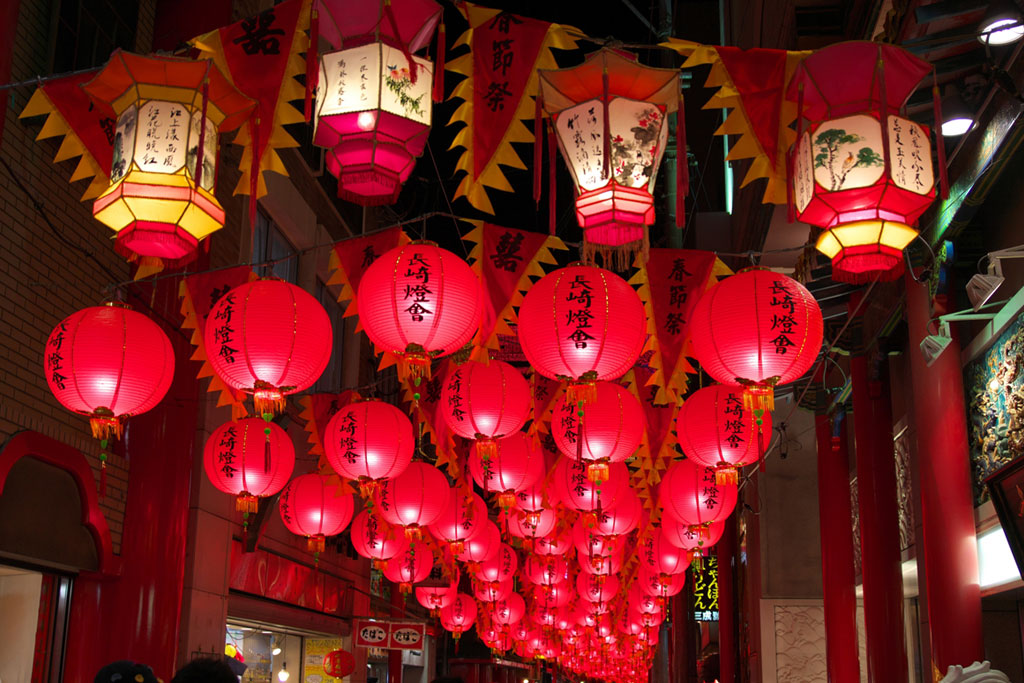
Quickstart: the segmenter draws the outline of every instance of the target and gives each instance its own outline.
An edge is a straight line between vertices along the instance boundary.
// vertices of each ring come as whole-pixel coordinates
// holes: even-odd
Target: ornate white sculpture
[[[1010,683],[1007,675],[997,670],[992,670],[990,661],[976,662],[965,668],[959,665],[950,666],[945,677],[941,679],[940,683]]]

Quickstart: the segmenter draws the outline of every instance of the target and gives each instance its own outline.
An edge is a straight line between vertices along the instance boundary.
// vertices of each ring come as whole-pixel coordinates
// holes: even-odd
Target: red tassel
[[[437,38],[436,55],[436,61],[434,75],[433,100],[436,104],[444,101],[444,79],[446,52],[446,40],[445,25],[441,21]]]
[[[689,173],[686,146],[686,132],[684,110],[684,101],[681,93],[678,100],[676,131],[676,160],[677,166],[676,181],[676,222],[677,228],[683,228],[685,224],[685,198],[689,190]]]
[[[201,187],[203,167],[204,149],[206,126],[207,112],[209,96],[209,86],[208,79],[204,78],[202,89],[202,98],[200,128],[194,176],[194,181],[197,188]]]
[[[548,126],[548,165],[549,185],[548,189],[549,197],[549,234],[556,235],[556,167],[555,165],[557,145],[555,129],[553,123]]]
[[[535,141],[534,148],[534,164],[533,195],[538,208],[541,197],[542,187],[541,168],[543,156],[543,140],[542,142],[544,124],[543,119],[543,99],[541,91],[538,84],[538,92],[535,98],[535,109],[534,132]]]
[[[319,21],[317,11],[311,7],[310,22],[310,33],[309,44],[306,54],[306,86],[304,106],[305,121],[309,122],[312,118],[312,96],[318,85],[319,72],[318,65],[318,48],[319,34],[318,25]]]
[[[940,197],[944,200],[948,198],[948,178],[946,157],[944,139],[941,130],[942,116],[940,92],[937,83],[936,71],[933,69],[933,104],[935,125],[934,130],[936,138],[936,146],[939,170],[940,188]]]

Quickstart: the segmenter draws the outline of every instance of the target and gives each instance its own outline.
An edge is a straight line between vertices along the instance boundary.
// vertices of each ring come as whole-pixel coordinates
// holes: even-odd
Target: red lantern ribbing
[[[68,409],[89,418],[93,436],[102,440],[120,436],[125,418],[151,410],[162,399],[170,386],[174,371],[174,354],[166,334],[152,320],[122,304],[113,302],[106,305],[85,308],[62,320],[48,336],[44,353],[44,369],[48,386],[59,402]]]
[[[463,551],[457,555],[457,559],[470,565],[470,567],[494,557],[502,546],[500,532],[498,528],[493,522],[485,521],[479,534],[464,541]]]
[[[614,575],[602,576],[580,573],[577,577],[576,586],[580,597],[591,603],[608,603],[618,593],[619,581]]]
[[[420,462],[413,462],[398,476],[382,482],[376,491],[376,504],[380,514],[386,522],[404,528],[407,538],[418,540],[421,536],[421,527],[435,523],[441,516],[447,506],[450,495],[448,481],[444,474],[434,466]]]
[[[719,282],[704,294],[694,307],[690,320],[694,354],[704,371],[723,384],[744,387],[744,406],[755,412],[774,409],[774,387],[798,379],[812,366],[820,350],[823,334],[823,321],[820,309],[810,292],[796,280],[766,269],[749,268]]]
[[[467,487],[455,487],[450,490],[448,502],[438,519],[428,528],[435,538],[448,544],[452,554],[457,556],[462,553],[465,541],[481,533],[488,518],[487,509],[483,499]]]
[[[444,381],[441,397],[442,415],[447,425],[458,435],[468,439],[475,439],[478,452],[484,457],[493,457],[496,453],[495,440],[518,432],[524,425],[529,413],[530,401],[530,388],[520,372],[508,364],[497,360],[491,360],[488,364],[472,361],[451,367]]]
[[[309,388],[320,376],[326,367],[333,349],[333,334],[330,321],[322,305],[303,289],[282,280],[263,279],[239,285],[222,296],[210,311],[204,334],[204,341],[209,361],[215,373],[232,389],[252,394],[256,411],[261,414],[275,414],[284,409],[284,396]]]
[[[689,567],[690,561],[689,553],[672,545],[659,533],[654,533],[643,540],[638,551],[641,564],[648,570],[659,575],[671,575],[683,573]]]
[[[513,576],[518,566],[517,553],[509,546],[502,543],[495,554],[490,558],[480,562],[474,573],[479,580],[494,583],[503,581]]]
[[[353,496],[345,491],[340,481],[335,477],[316,474],[299,475],[286,485],[281,494],[279,501],[280,514],[286,528],[293,533],[307,538],[309,550],[322,553],[325,547],[325,537],[342,533],[352,519],[354,508]]]
[[[562,582],[567,575],[568,567],[566,560],[557,556],[537,556],[532,554],[527,556],[522,573],[530,582],[538,586],[553,586]]]
[[[226,423],[217,428],[206,441],[203,459],[205,471],[210,482],[219,490],[236,496],[236,510],[252,513],[257,511],[257,499],[279,493],[288,482],[294,469],[295,455],[293,444],[285,431],[277,425],[259,418],[250,418]]]
[[[686,399],[677,416],[677,430],[680,445],[687,457],[698,464],[716,469],[716,478],[719,483],[737,483],[739,468],[756,463],[763,453],[766,435],[770,438],[772,426],[771,414],[765,411],[759,418],[744,407],[743,392],[739,387],[723,385],[713,385],[698,390]]]
[[[534,541],[533,554],[540,556],[563,555],[571,549],[572,545],[572,538],[568,533],[562,532],[554,532],[543,538],[539,538]]]
[[[459,577],[456,569],[456,576],[448,586],[432,587],[416,587],[415,592],[416,598],[419,604],[430,611],[432,616],[436,617],[439,610],[451,604],[458,592]]]
[[[469,462],[470,473],[475,483],[486,492],[498,493],[499,506],[508,511],[515,505],[516,493],[536,484],[543,477],[545,465],[543,452],[531,439],[521,432],[517,433],[495,442],[496,452],[494,457],[485,460],[478,449],[478,444],[474,444],[470,451]]]
[[[399,585],[399,590],[403,595],[411,592],[413,584],[421,582],[428,578],[434,565],[434,558],[430,549],[424,544],[406,540],[399,552],[388,562],[383,572],[387,579]]]
[[[678,548],[693,552],[700,552],[715,545],[722,538],[727,520],[716,521],[708,524],[706,532],[702,533],[686,523],[677,521],[667,515],[662,517],[661,524],[662,534],[667,542]]]
[[[557,521],[557,514],[551,510],[545,509],[528,513],[509,512],[508,531],[512,536],[532,541],[546,536],[553,531]]]
[[[518,623],[525,616],[526,610],[525,600],[518,593],[512,592],[507,597],[492,604],[491,613],[492,622],[502,626],[509,626]]]
[[[618,497],[613,508],[607,510],[603,510],[601,515],[596,518],[594,533],[613,539],[627,534],[636,529],[639,524],[642,514],[642,503],[632,487],[626,487]]]
[[[679,522],[685,523],[689,525],[707,538],[709,534],[708,528],[711,523],[724,520],[731,514],[736,505],[738,488],[735,484],[721,484],[717,482],[714,469],[705,467],[688,460],[681,460],[673,463],[663,476],[660,488],[660,501],[664,513]]]
[[[363,495],[368,501],[372,500],[371,495],[379,481],[399,476],[410,464],[414,448],[412,424],[407,416],[395,406],[376,400],[370,400],[350,404],[334,415],[328,423],[322,436],[325,454],[330,465],[341,475],[358,481]]]
[[[443,627],[452,633],[456,641],[460,638],[461,634],[473,624],[477,615],[477,607],[473,597],[460,592],[449,606],[440,609],[440,620]]]
[[[686,586],[686,572],[669,575],[661,575],[649,569],[641,563],[635,583],[643,592],[654,597],[667,598],[677,594]]]
[[[640,297],[623,279],[608,270],[578,264],[551,272],[532,286],[525,296],[519,312],[518,336],[526,358],[539,373],[549,378],[569,381],[568,400],[572,404],[589,403],[596,400],[595,381],[620,377],[633,365],[642,350],[646,337],[646,317]]]
[[[588,465],[587,475],[593,481],[605,481],[608,477],[608,463],[624,461],[633,454],[640,445],[644,429],[643,411],[637,399],[625,387],[609,382],[597,382],[596,387],[596,400],[581,407],[569,401],[566,395],[561,396],[553,408],[551,432],[560,451],[566,456],[572,458],[581,457]]]
[[[347,677],[355,671],[356,664],[354,656],[350,652],[340,649],[336,649],[324,655],[323,666],[324,671],[327,675],[337,679]]]
[[[378,567],[383,565],[403,548],[406,540],[402,533],[366,510],[362,510],[353,520],[350,534],[353,546],[358,554],[372,560]]]
[[[482,308],[482,290],[477,276],[462,258],[429,242],[414,242],[391,250],[375,260],[364,273],[357,292],[357,305],[361,323],[370,339],[380,351],[392,353],[399,358],[399,373],[403,379],[410,378],[415,386],[423,378],[430,378],[431,359],[458,351],[473,338],[479,326]]]
[[[511,594],[513,586],[513,579],[511,577],[503,581],[496,582],[474,581],[474,593],[477,600],[484,603],[489,603],[504,600],[507,596]]]
[[[629,471],[623,463],[609,463],[608,480],[598,484],[588,479],[586,466],[579,460],[562,457],[555,466],[553,477],[553,486],[556,493],[566,505],[577,510],[588,512],[596,511],[613,506],[620,493],[629,486]]]

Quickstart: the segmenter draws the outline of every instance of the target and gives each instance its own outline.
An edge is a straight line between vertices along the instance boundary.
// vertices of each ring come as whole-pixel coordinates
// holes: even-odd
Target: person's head
[[[222,660],[211,658],[199,658],[193,660],[181,668],[175,675],[170,683],[238,683],[238,677],[227,663]]]
[[[159,683],[157,678],[149,666],[127,660],[120,660],[104,666],[95,676],[94,683]]]

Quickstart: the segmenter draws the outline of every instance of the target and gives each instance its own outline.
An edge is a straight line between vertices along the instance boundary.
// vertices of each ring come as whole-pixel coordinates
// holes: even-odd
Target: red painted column
[[[867,647],[868,680],[879,683],[906,683],[908,674],[903,622],[903,598],[896,477],[890,401],[884,377],[871,377],[868,357],[856,354],[851,359],[858,497],[861,537],[862,576]]]
[[[857,643],[856,605],[852,516],[849,482],[849,456],[846,443],[846,420],[839,417],[839,435],[834,438],[832,420],[826,415],[816,415],[819,518],[821,545],[827,670],[829,683],[859,683],[860,678]]]
[[[735,634],[735,612],[733,563],[736,539],[735,519],[731,518],[725,523],[725,529],[721,538],[716,545],[718,568],[719,648],[720,683],[735,683],[737,658]]]
[[[906,301],[913,393],[914,422],[917,444],[923,551],[919,547],[919,561],[923,557],[933,665],[944,675],[948,666],[984,660],[978,563],[964,393],[959,344],[956,338],[929,368],[919,350],[920,341],[928,334],[927,325],[930,318],[930,298],[926,287],[914,281],[908,274],[906,281]]]
[[[388,650],[388,664],[387,683],[402,683],[402,650],[393,650]],[[398,586],[392,585],[391,590],[391,617],[402,618],[405,613],[405,596],[398,590]]]
[[[163,321],[144,305],[150,301],[149,291],[140,286],[132,291],[146,291],[141,299],[130,297],[129,302],[139,311],[152,317],[167,333],[175,353],[175,377],[165,398],[154,410],[130,419],[124,434],[124,449],[129,462],[129,478],[121,549],[122,575],[109,579],[81,576],[74,581],[65,664],[64,681],[91,681],[100,667],[119,659],[131,659],[150,665],[158,677],[168,682],[174,673],[184,577],[188,504],[198,406],[197,397],[196,365],[189,360],[193,351],[186,336],[166,322],[178,320],[177,280],[168,279],[158,285],[153,307],[164,317]]]

